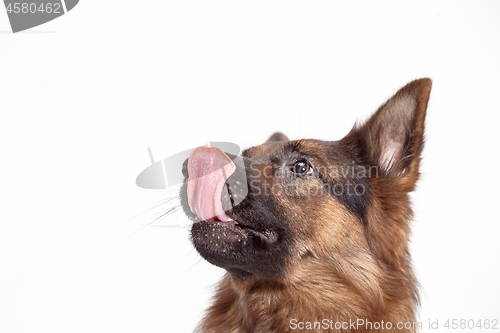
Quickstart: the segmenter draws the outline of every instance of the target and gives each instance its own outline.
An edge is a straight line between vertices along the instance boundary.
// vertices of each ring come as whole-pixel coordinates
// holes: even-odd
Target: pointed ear
[[[432,84],[431,79],[426,78],[416,80],[408,84],[400,90],[382,106],[378,110],[368,121],[361,126],[357,126],[343,139],[355,145],[365,163],[376,164],[385,176],[409,176],[413,182],[413,186],[417,178],[421,152],[423,148],[425,115]]]
[[[266,142],[266,143],[275,142],[286,142],[290,140],[287,137],[287,136],[280,132],[275,132]]]

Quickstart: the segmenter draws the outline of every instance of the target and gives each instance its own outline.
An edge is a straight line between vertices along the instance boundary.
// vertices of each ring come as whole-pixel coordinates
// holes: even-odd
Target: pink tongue
[[[224,212],[221,199],[222,189],[227,179],[235,172],[236,168],[233,162],[220,149],[216,148],[198,147],[191,154],[188,161],[188,171],[189,175],[187,195],[188,193],[188,201],[191,211],[199,217],[203,221],[215,221],[215,216],[221,221],[229,221],[228,217]]]

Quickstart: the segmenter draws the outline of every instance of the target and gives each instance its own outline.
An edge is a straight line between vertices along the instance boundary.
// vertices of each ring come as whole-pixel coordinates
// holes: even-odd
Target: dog
[[[183,211],[194,221],[191,231],[192,244],[203,258],[227,272],[218,286],[214,300],[196,331],[205,333],[290,332],[417,332],[416,310],[419,302],[417,282],[412,269],[408,246],[412,216],[409,194],[414,190],[419,174],[419,167],[424,141],[424,123],[432,82],[429,78],[411,81],[385,103],[363,124],[357,124],[342,140],[324,141],[312,139],[290,141],[283,133],[275,133],[264,144],[244,150],[240,156],[229,155],[216,148],[202,147],[195,149],[183,167],[185,179],[180,192]]]

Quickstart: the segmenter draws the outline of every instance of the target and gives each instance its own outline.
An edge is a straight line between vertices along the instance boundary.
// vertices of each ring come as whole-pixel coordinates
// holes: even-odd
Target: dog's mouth
[[[225,249],[239,252],[245,246],[264,249],[269,245],[276,243],[278,239],[278,233],[275,231],[252,222],[252,221],[235,213],[233,208],[223,207],[222,200],[222,193],[225,188],[227,179],[236,172],[236,167],[232,160],[218,148],[199,147],[193,151],[188,161],[188,170],[189,178],[187,182],[187,196],[189,208],[192,213],[192,217],[195,222],[192,228],[193,241],[200,251],[220,251]],[[227,186],[226,201],[229,200],[229,186]]]
[[[242,193],[241,189],[248,185],[247,180],[236,176],[240,173],[245,173],[245,169],[236,170],[236,166],[230,158],[217,148],[199,147],[193,151],[187,162],[187,180],[181,191],[184,200],[183,205],[185,212],[194,222],[191,229],[191,238],[195,248],[201,256],[209,262],[225,269],[233,276],[242,278],[254,274],[270,278],[280,276],[283,257],[278,255],[286,246],[287,232],[267,214],[252,206],[250,196]],[[239,169],[243,167],[237,163]]]
[[[244,245],[250,240],[260,240],[268,244],[274,244],[278,239],[278,234],[276,231],[269,229],[259,229],[247,224],[241,223],[229,217],[226,221],[222,221],[216,218],[209,221],[203,221],[197,222],[192,226],[198,229],[207,229],[211,231],[211,233],[207,232],[204,235],[205,237],[233,243],[238,242]]]
[[[244,224],[231,218],[226,221],[221,221],[217,219],[212,221],[203,221],[195,222],[191,229],[191,236],[194,247],[203,258],[212,264],[226,269],[233,277],[240,278],[244,278],[256,274],[266,277],[271,278],[278,276],[281,271],[281,257],[272,255],[280,252],[279,250],[283,245],[282,238],[277,230],[266,228],[258,229],[252,225]]]
[[[223,230],[229,232],[226,234],[224,234],[222,239],[227,238],[224,240],[231,241],[238,241],[246,243],[249,239],[254,239],[257,237],[268,244],[274,244],[278,239],[278,235],[276,231],[270,229],[266,229],[260,230],[248,225],[243,224],[236,221],[232,219],[226,221],[221,221],[207,222],[203,221],[198,223],[212,223],[216,224],[222,228]]]

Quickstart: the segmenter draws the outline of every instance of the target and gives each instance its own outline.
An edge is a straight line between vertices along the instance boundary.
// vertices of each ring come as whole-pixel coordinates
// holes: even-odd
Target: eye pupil
[[[310,171],[310,167],[309,166],[306,162],[302,161],[295,163],[293,170],[296,173],[301,174],[305,174],[309,172]]]

